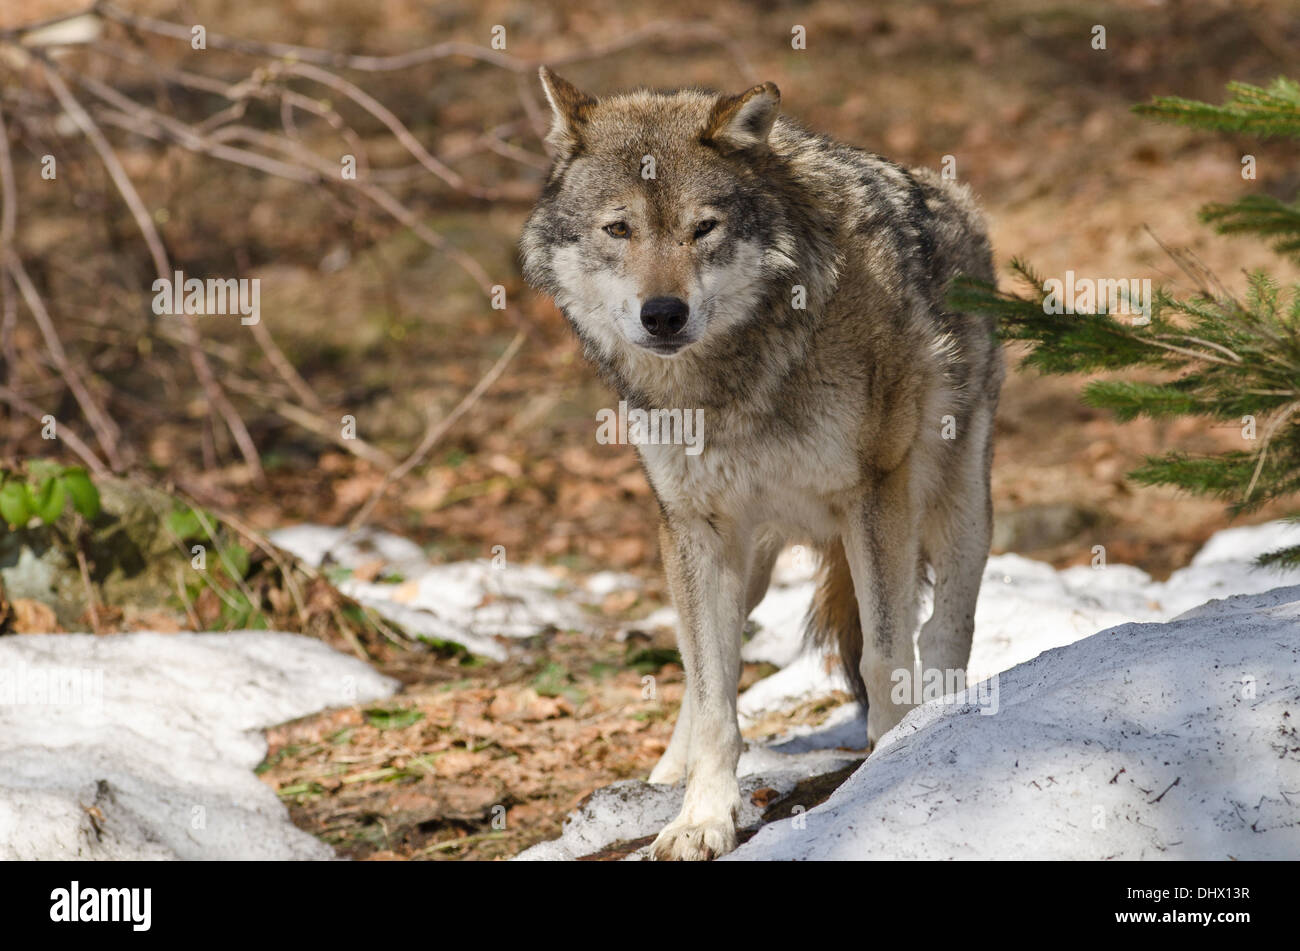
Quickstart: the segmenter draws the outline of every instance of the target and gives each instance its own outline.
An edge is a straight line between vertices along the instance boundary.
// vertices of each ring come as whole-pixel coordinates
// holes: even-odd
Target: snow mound
[[[624,780],[596,790],[566,819],[561,838],[530,847],[515,858],[520,861],[571,860],[594,853],[617,842],[626,842],[656,835],[681,809],[683,790],[681,786],[654,785],[634,780]],[[751,748],[742,757],[739,767],[742,810],[737,822],[741,830],[754,830],[761,826],[767,799],[756,799],[755,793],[763,789],[772,800],[790,796],[801,781],[825,774],[858,762],[862,757],[824,750],[775,757],[764,748]],[[634,860],[643,859],[648,851],[644,845],[628,856]]]
[[[1259,593],[1300,583],[1300,571],[1255,570],[1251,562],[1265,552],[1300,541],[1300,525],[1278,522],[1220,532],[1189,565],[1161,583],[1135,567],[1117,564],[1057,570],[1014,554],[990,557],[981,591],[970,667],[972,687],[956,702],[935,701],[913,712],[831,801],[796,818],[769,825],[736,853],[737,858],[942,857],[1300,857],[1295,803],[1300,804],[1300,741],[1297,737],[1300,631],[1300,587]],[[812,559],[796,548],[781,555],[768,596],[752,616],[758,631],[744,647],[744,657],[782,666],[741,695],[738,706],[742,726],[848,687],[836,663],[821,654],[802,652],[802,617],[814,589]],[[566,822],[563,839],[533,847],[524,858],[569,858],[658,831],[675,814],[683,789],[629,781],[618,785],[617,800],[600,791]],[[865,725],[856,704],[845,704],[820,725],[748,742],[740,764],[743,788],[778,784],[784,770],[834,770],[834,758],[865,746]],[[1209,597],[1228,594],[1257,595],[1199,606]],[[652,620],[674,623],[667,608]]]
[[[15,635],[0,641],[0,859],[332,859],[331,848],[293,826],[274,792],[253,774],[268,749],[261,729],[330,707],[366,702],[393,694],[398,683],[315,640],[291,634],[246,631],[220,634]]]
[[[728,859],[1300,859],[1300,586],[1204,604],[1170,623],[1126,623],[1021,664],[998,677],[996,713],[959,694],[921,706],[881,740],[875,753],[827,801],[802,815],[767,825]]]
[[[1058,572],[1050,565],[1010,553],[988,559],[977,608],[969,672],[970,682],[982,680],[1030,659],[1047,650],[1066,645],[1106,628],[1132,621],[1165,621],[1213,597],[1264,592],[1281,586],[1300,584],[1300,569],[1282,571],[1253,568],[1257,556],[1300,541],[1300,525],[1285,521],[1220,531],[1210,539],[1187,568],[1174,572],[1166,582],[1153,581],[1142,569],[1122,564],[1071,567]],[[848,687],[837,665],[818,655],[802,654],[802,616],[812,596],[811,568],[802,575],[792,570],[774,575],[773,590],[753,614],[761,629],[742,651],[746,661],[767,660],[784,668],[754,685],[739,701],[742,726],[772,710],[783,710]]]

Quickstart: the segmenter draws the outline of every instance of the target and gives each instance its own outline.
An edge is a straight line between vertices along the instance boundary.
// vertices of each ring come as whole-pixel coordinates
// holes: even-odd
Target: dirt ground
[[[1256,190],[1291,197],[1300,185],[1294,145],[1239,140],[1153,124],[1128,109],[1158,93],[1219,101],[1228,79],[1261,83],[1294,68],[1300,25],[1294,4],[1280,0],[1087,4],[992,0],[722,4],[598,2],[541,9],[525,3],[310,0],[252,4],[202,0],[129,6],[230,34],[367,52],[393,52],[450,38],[484,45],[494,24],[507,27],[510,54],[541,61],[610,42],[656,20],[681,21],[660,38],[560,70],[592,93],[638,85],[735,87],[766,79],[781,87],[784,109],[808,125],[909,164],[938,165],[949,155],[987,209],[998,264],[1020,255],[1047,276],[1148,277],[1181,292],[1189,287],[1156,243],[1190,248],[1234,290],[1248,268],[1267,267],[1282,280],[1299,276],[1252,243],[1214,236],[1195,221],[1199,205]],[[500,545],[514,561],[634,572],[647,583],[641,600],[608,605],[606,638],[594,642],[556,631],[506,665],[377,651],[373,659],[409,685],[383,709],[335,711],[275,729],[262,775],[291,807],[296,821],[356,858],[500,858],[557,833],[562,815],[596,786],[648,772],[669,734],[682,681],[663,631],[629,646],[612,633],[661,602],[653,501],[631,448],[595,444],[595,411],[614,401],[585,365],[559,313],[522,285],[513,247],[529,201],[482,202],[436,189],[422,207],[430,224],[482,262],[525,312],[531,336],[503,376],[375,513],[372,524],[418,540],[435,560],[486,557]],[[171,253],[189,271],[232,269],[262,277],[264,320],[280,346],[332,408],[354,415],[371,443],[402,458],[430,419],[447,413],[495,360],[516,328],[443,259],[389,223],[242,170],[123,138],[125,160],[151,204],[167,207]],[[1220,503],[1130,484],[1123,476],[1147,455],[1176,447],[1195,453],[1239,445],[1239,429],[1195,420],[1119,424],[1077,400],[1083,380],[1011,372],[1000,403],[994,472],[997,547],[1063,565],[1088,562],[1094,546],[1163,578],[1228,521]],[[149,414],[173,389],[144,381],[121,421],[144,448],[145,463],[204,501],[238,511],[256,528],[346,520],[383,476],[380,470],[267,413],[248,412],[271,484],[256,489],[232,452],[206,465],[200,426]],[[519,117],[513,78],[486,65],[454,61],[366,79],[366,88],[401,116],[436,155],[452,151],[482,128]],[[108,216],[86,182],[87,209],[78,210],[26,180],[23,249],[50,262],[40,275],[69,325],[102,327],[128,282],[84,251],[86,217]],[[464,162],[458,170],[475,180],[541,183],[541,171],[492,156]],[[21,456],[37,442],[33,427],[14,421],[0,432],[0,455]],[[41,0],[0,12],[0,27],[75,5]],[[213,344],[256,361],[237,330],[213,329]],[[371,160],[407,164],[385,148],[378,128]],[[1259,180],[1242,181],[1241,155],[1257,156]],[[642,699],[645,673],[658,677],[658,700]],[[806,27],[807,50],[790,48],[794,26]],[[1092,28],[1106,26],[1107,49],[1092,48]]]

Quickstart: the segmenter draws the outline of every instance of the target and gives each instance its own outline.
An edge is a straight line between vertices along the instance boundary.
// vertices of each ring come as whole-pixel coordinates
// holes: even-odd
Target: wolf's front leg
[[[672,736],[668,746],[649,776],[648,781],[657,784],[676,784],[685,777],[690,740],[690,721],[691,694],[688,688],[682,698]]]
[[[735,821],[741,804],[735,768],[742,748],[736,710],[741,638],[748,581],[748,547],[729,533],[699,519],[667,521],[661,528],[660,539],[670,591],[679,616],[678,643],[686,673],[689,717],[684,737],[675,735],[673,745],[685,742],[686,791],[680,815],[659,834],[650,851],[654,859],[700,860],[713,858],[731,851],[736,845]]]

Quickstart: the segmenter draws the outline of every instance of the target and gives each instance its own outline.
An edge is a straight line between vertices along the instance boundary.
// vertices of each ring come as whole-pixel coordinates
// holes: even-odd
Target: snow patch
[[[460,644],[476,655],[504,661],[509,653],[500,639],[523,639],[554,629],[584,629],[590,624],[577,599],[568,598],[565,583],[545,568],[533,565],[494,564],[486,560],[438,565],[430,564],[419,547],[395,535],[367,530],[351,536],[344,528],[301,525],[272,532],[269,540],[315,567],[332,564],[351,570],[383,561],[384,572],[402,579],[389,582],[343,578],[336,583],[339,590],[417,637]],[[617,575],[600,583],[618,585]]]
[[[371,701],[393,694],[398,684],[316,640],[291,634],[246,631],[219,634],[15,635],[0,640],[0,859],[330,859],[334,854],[327,845],[294,827],[278,797],[253,771],[267,753],[262,729],[330,707]],[[81,694],[38,697],[31,691],[61,676]]]
[[[1119,858],[1300,858],[1300,737],[1300,587],[1275,590],[1280,585],[1300,585],[1300,571],[1255,570],[1257,555],[1300,541],[1300,527],[1288,522],[1222,531],[1183,569],[1161,583],[1133,566],[1078,567],[1062,570],[1012,554],[990,558],[983,578],[967,693],[922,705],[881,741],[876,752],[826,803],[797,818],[771,824],[733,854],[735,858],[996,857]],[[745,660],[778,663],[783,669],[750,687],[737,702],[742,725],[848,687],[837,665],[817,653],[802,653],[802,617],[813,591],[809,560],[787,550],[779,561],[768,596],[752,616],[759,630],[744,648]],[[525,852],[528,858],[569,858],[656,832],[676,815],[681,790],[629,781],[618,785],[617,801],[598,793],[567,821],[563,838]],[[742,788],[771,784],[789,768],[832,770],[816,756],[842,757],[865,744],[865,725],[856,704],[845,704],[817,727],[799,727],[769,740],[748,742],[741,761]],[[996,707],[986,702],[992,682],[978,682],[999,673]],[[1207,597],[1230,592],[1254,596],[1203,604]],[[651,618],[673,624],[670,608]]]
[[[770,823],[728,859],[1296,859],[1300,850],[1300,586],[1208,604],[1171,623],[1123,624],[1062,648],[1051,650],[1001,675],[999,713],[987,717],[958,697],[924,704],[882,739],[875,753],[827,801],[797,819]]]

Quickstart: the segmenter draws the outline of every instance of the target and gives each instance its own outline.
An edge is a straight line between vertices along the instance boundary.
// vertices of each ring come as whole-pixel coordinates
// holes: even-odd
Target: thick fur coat
[[[871,741],[893,727],[910,707],[891,696],[900,671],[917,676],[913,645],[923,583],[934,584],[934,611],[920,627],[920,660],[924,669],[963,670],[968,660],[975,604],[992,530],[989,485],[994,414],[1004,368],[990,323],[946,308],[945,290],[955,274],[994,279],[985,227],[967,188],[805,130],[779,114],[780,94],[770,82],[733,97],[693,89],[591,97],[544,69],[542,80],[553,111],[554,167],[520,240],[525,277],[559,305],[599,373],[631,407],[703,409],[704,451],[690,456],[671,443],[637,446],[660,508],[662,554],[676,610],[688,688],[672,741],[650,781],[687,783],[682,811],[651,849],[657,858],[709,858],[733,849],[739,793],[734,769],[742,745],[735,715],[742,624],[765,591],[775,557],[787,542],[809,541],[822,552],[822,581],[808,620],[811,637],[836,647],[867,714]]]

